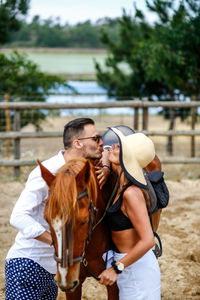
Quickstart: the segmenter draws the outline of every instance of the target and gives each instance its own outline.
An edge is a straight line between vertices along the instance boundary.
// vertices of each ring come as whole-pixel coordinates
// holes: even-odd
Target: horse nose
[[[74,289],[78,286],[79,282],[80,281],[77,280],[73,281],[73,288],[71,289]]]

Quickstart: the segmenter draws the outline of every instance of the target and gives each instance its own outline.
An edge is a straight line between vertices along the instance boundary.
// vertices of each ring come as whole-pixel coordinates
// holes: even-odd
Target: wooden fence
[[[200,163],[200,158],[195,157],[195,136],[200,136],[200,131],[196,130],[195,131],[196,109],[200,107],[200,102],[196,101],[188,102],[171,101],[161,102],[151,102],[146,99],[143,100],[135,99],[136,100],[111,102],[91,103],[78,104],[74,103],[67,104],[32,102],[10,102],[6,101],[0,103],[0,110],[5,110],[7,116],[9,115],[9,111],[12,110],[14,114],[14,131],[10,131],[10,124],[6,132],[0,132],[0,140],[6,140],[14,139],[14,160],[0,160],[0,166],[7,166],[14,167],[14,176],[17,177],[20,175],[20,166],[31,166],[36,164],[36,162],[31,160],[20,160],[20,140],[27,138],[38,138],[61,137],[63,132],[21,132],[21,118],[20,114],[21,110],[46,109],[46,110],[65,109],[83,109],[96,108],[100,109],[111,108],[133,108],[133,128],[138,131],[139,117],[139,109],[142,109],[142,131],[150,136],[189,136],[191,139],[191,157],[187,158],[170,157],[166,158],[161,158],[161,163],[172,164],[195,164]],[[172,109],[181,108],[191,108],[191,130],[185,131],[177,131],[173,130],[163,131],[152,131],[148,130],[148,116],[149,118],[148,109],[151,107],[157,108],[159,107]]]

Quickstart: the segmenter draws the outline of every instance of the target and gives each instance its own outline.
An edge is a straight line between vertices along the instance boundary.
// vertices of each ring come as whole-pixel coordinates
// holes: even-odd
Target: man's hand
[[[52,241],[51,233],[50,233],[47,231],[44,232],[44,233],[37,237],[35,237],[35,239],[48,244],[51,245],[53,245],[53,239]]]

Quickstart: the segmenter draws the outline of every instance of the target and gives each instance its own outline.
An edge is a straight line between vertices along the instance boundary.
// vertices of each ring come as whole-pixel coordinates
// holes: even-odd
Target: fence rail
[[[10,167],[14,167],[14,176],[18,177],[20,173],[20,166],[31,166],[36,165],[36,160],[24,160],[20,159],[20,140],[28,138],[45,138],[62,137],[63,132],[20,132],[21,127],[20,110],[47,109],[47,110],[62,109],[89,109],[93,108],[97,109],[114,108],[133,108],[133,127],[139,132],[139,109],[142,109],[142,131],[149,136],[165,136],[171,138],[175,136],[187,136],[191,137],[191,157],[187,158],[171,157],[161,158],[161,162],[165,164],[200,164],[200,158],[195,157],[195,137],[200,135],[200,130],[195,130],[196,114],[196,109],[200,107],[200,102],[196,101],[186,102],[174,101],[156,102],[148,101],[148,99],[137,99],[124,101],[91,103],[77,104],[79,103],[65,103],[67,104],[32,102],[9,102],[6,96],[5,101],[0,103],[0,110],[5,110],[7,117],[12,109],[14,116],[14,131],[7,130],[7,132],[0,132],[0,140],[4,140],[7,141],[13,139],[14,141],[14,160],[0,160],[0,166]],[[180,130],[156,131],[148,130],[148,108],[159,108],[157,107],[173,109],[180,108],[191,108],[191,130]]]
[[[200,158],[188,158],[172,157],[167,157],[163,158],[160,158],[161,163],[166,164],[200,164]],[[16,167],[29,166],[33,166],[37,165],[37,161],[35,160],[0,160],[0,166],[5,167]]]
[[[12,139],[23,138],[23,139],[30,138],[45,138],[62,137],[63,133],[64,132],[10,132],[4,133],[6,132],[0,132],[0,139],[4,140],[8,139]],[[164,131],[157,131],[147,130],[143,130],[142,132],[147,135],[150,136],[200,136],[200,132],[199,130],[179,131],[174,130]],[[102,134],[103,134],[103,132],[99,132]]]
[[[144,100],[135,99],[133,100],[123,101],[109,102],[87,103],[82,104],[76,103],[65,103],[65,104],[41,102],[1,102],[0,105],[0,109],[9,109],[22,110],[27,109],[25,110],[40,109],[77,109],[84,108],[82,109],[93,108],[97,108],[101,109],[108,108],[119,108],[123,107],[136,108],[150,108],[150,107],[154,108],[158,107],[167,108],[195,108],[200,107],[200,102],[198,101],[185,102],[175,101],[155,102]]]

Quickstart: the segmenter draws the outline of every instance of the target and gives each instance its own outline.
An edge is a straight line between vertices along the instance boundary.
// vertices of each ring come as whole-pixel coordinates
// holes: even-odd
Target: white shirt
[[[27,258],[31,259],[40,265],[50,273],[55,274],[57,269],[55,261],[53,257],[54,251],[54,247],[35,239],[33,239],[46,231],[50,231],[48,224],[44,218],[44,210],[49,191],[47,185],[41,176],[39,165],[30,174],[24,189],[14,207],[10,220],[11,225],[18,229],[19,232],[16,237],[14,245],[10,249],[7,255],[6,259],[17,258]],[[42,163],[51,173],[55,174],[58,169],[66,163],[63,156],[63,151],[60,151],[58,154]]]

